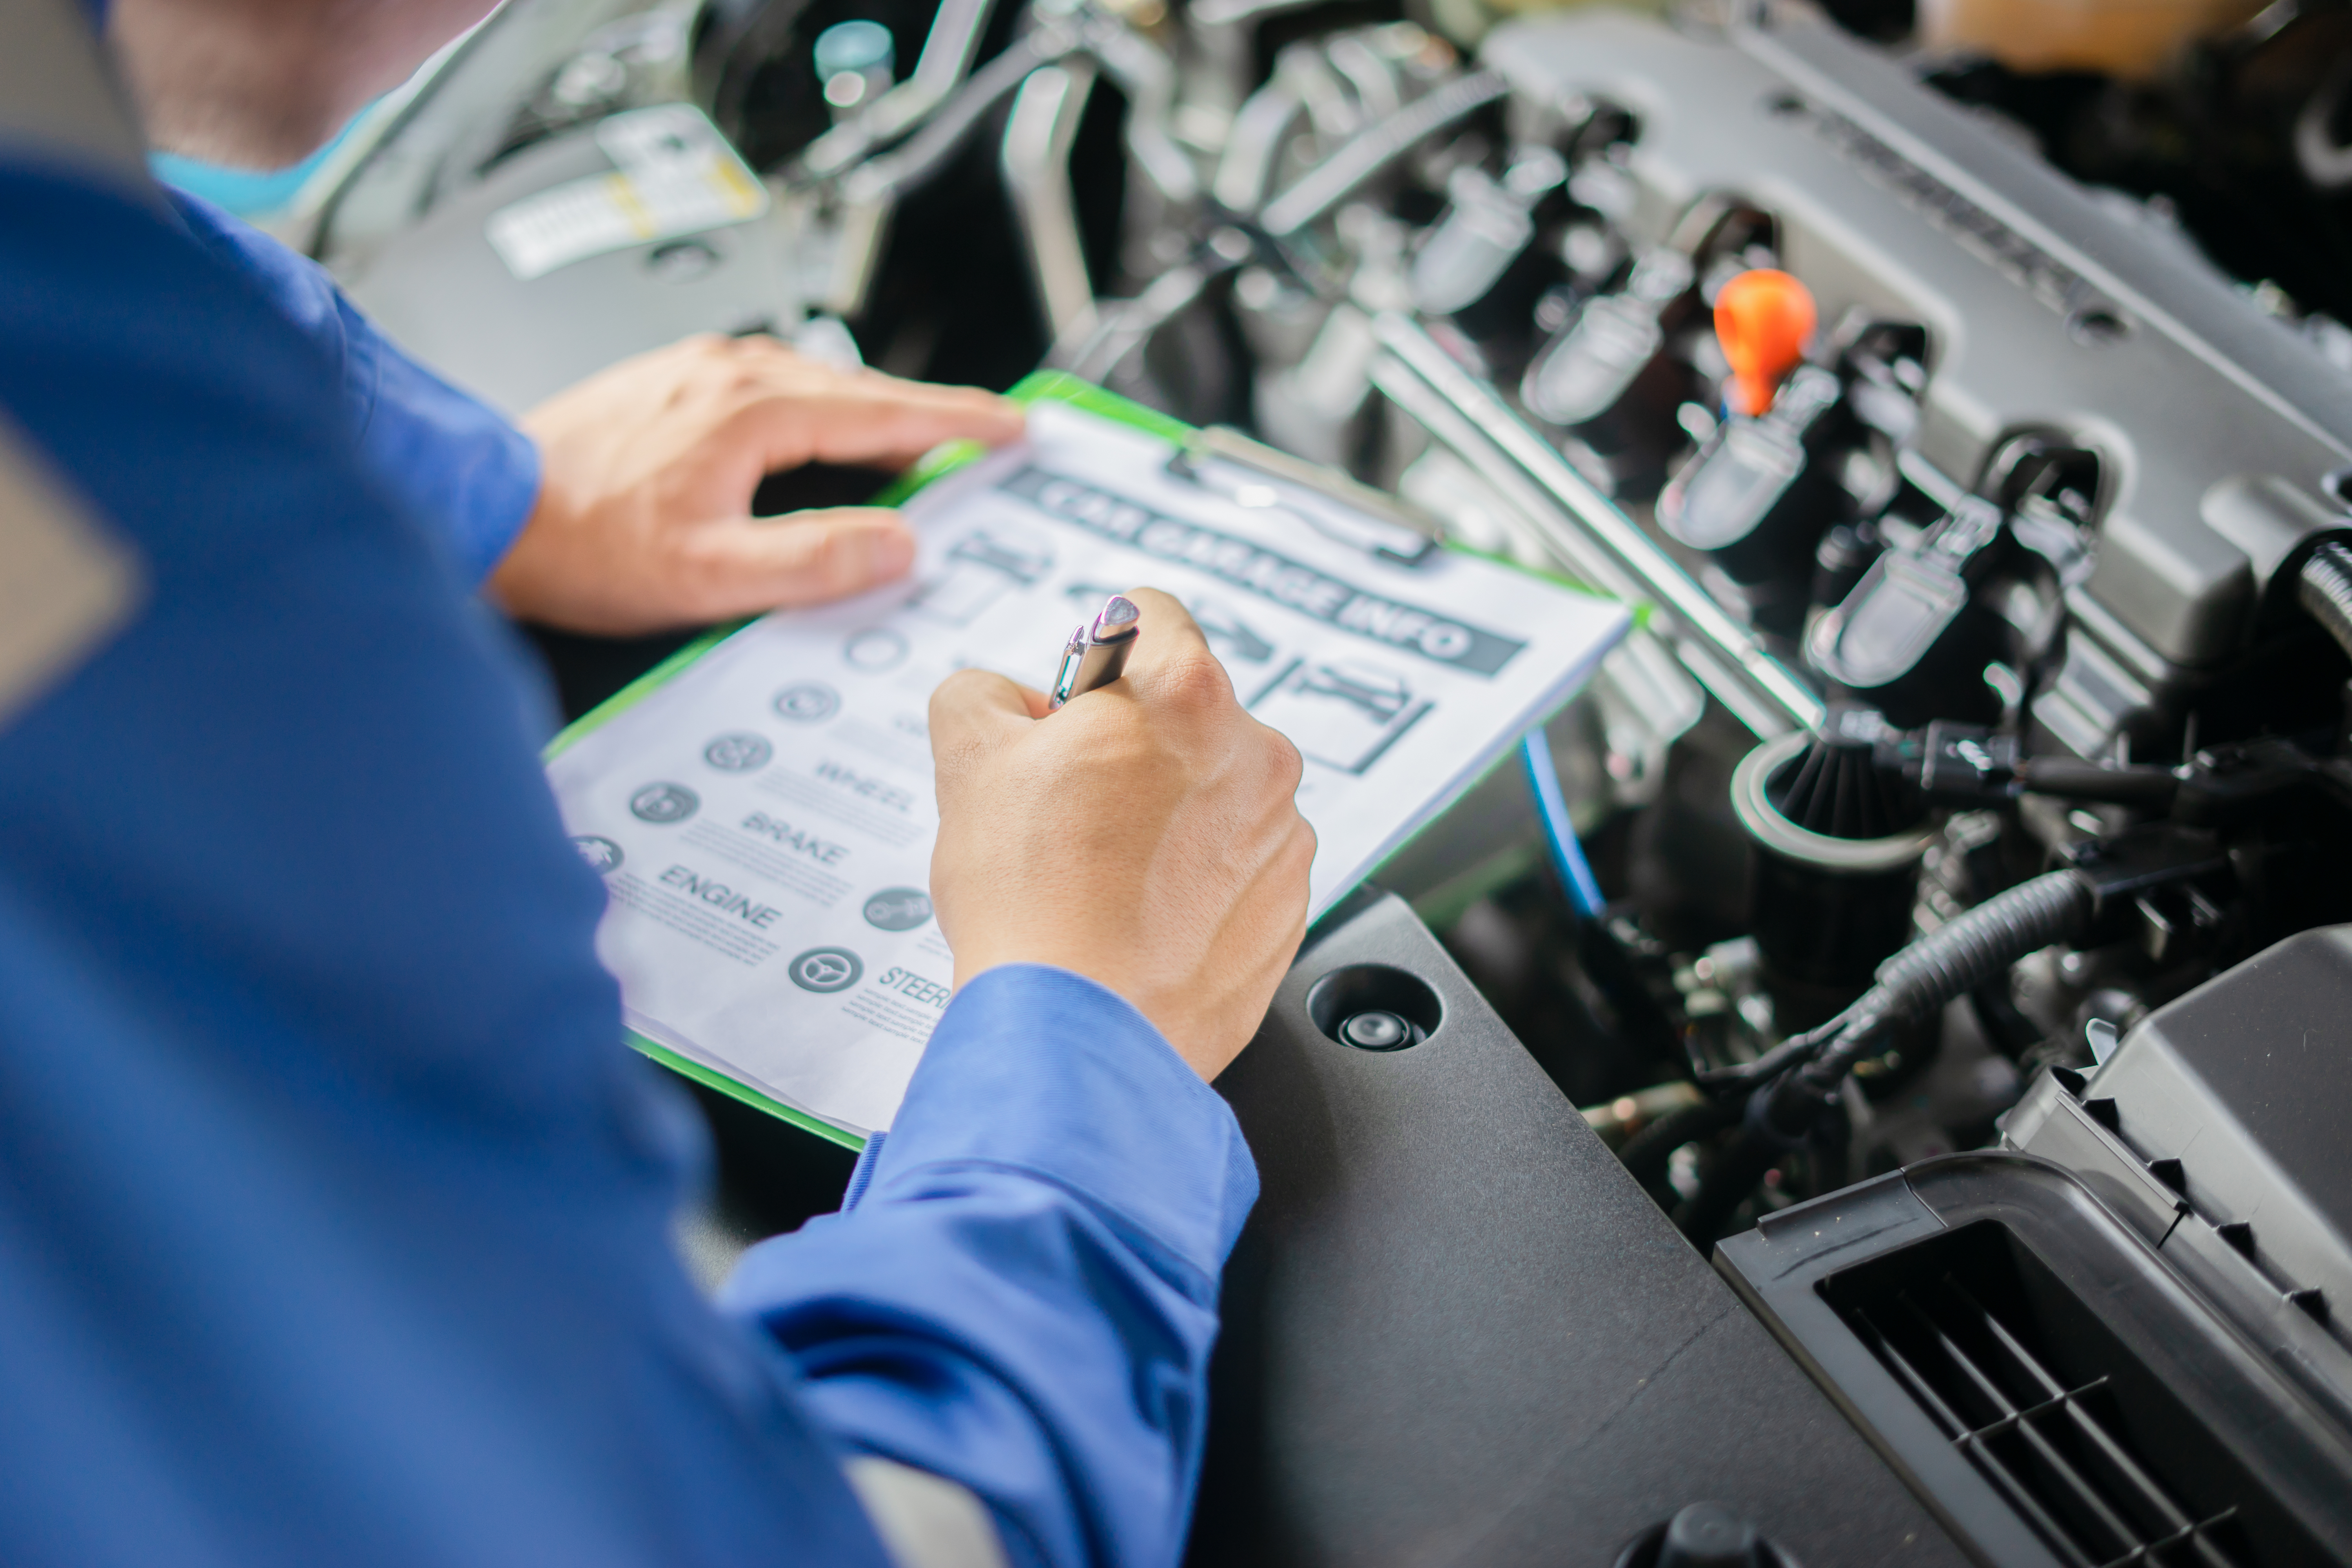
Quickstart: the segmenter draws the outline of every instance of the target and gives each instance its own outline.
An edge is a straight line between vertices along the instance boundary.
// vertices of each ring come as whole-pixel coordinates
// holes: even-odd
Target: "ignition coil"
[[[1671,344],[1700,318],[1700,281],[1713,264],[1769,249],[1774,226],[1769,215],[1731,197],[1712,195],[1693,205],[1665,242],[1647,251],[1632,267],[1619,292],[1598,294],[1584,301],[1530,363],[1520,386],[1521,402],[1534,416],[1567,430],[1608,463],[1620,494],[1638,498],[1654,492],[1683,435],[1676,415],[1681,405],[1703,395],[1702,378]]]
[[[1982,678],[1986,666],[2012,654],[2006,623],[1974,603],[1976,587],[2000,562],[2004,514],[1994,503],[1970,495],[1907,549],[1887,551],[1873,563],[1846,599],[1817,620],[1806,642],[1806,662],[1856,700],[1877,708],[1897,725],[1913,726],[1938,718],[1989,721],[2000,716],[2000,699]]]
[[[1408,282],[1415,308],[1425,314],[1450,317],[1474,341],[1522,332],[1536,297],[1560,274],[1561,266],[1540,256],[1533,244],[1554,207],[1562,205],[1569,165],[1552,148],[1539,145],[1519,149],[1499,179],[1473,164],[1457,169],[1448,178],[1449,205],[1422,242],[1411,263]]]
[[[1736,407],[1659,497],[1658,520],[1670,536],[1707,553],[1747,598],[1757,626],[1793,637],[1813,595],[1817,566],[1840,586],[1866,571],[1875,540],[1853,528],[1883,508],[1894,493],[1894,450],[1908,440],[1917,422],[1916,397],[1925,379],[1926,333],[1915,325],[1864,320],[1848,322],[1832,368],[1801,361],[1795,327],[1811,317],[1810,298],[1799,301],[1796,280],[1776,273],[1750,273],[1726,284],[1717,305],[1717,330],[1735,374],[1728,395]],[[1816,558],[1815,543],[1835,529],[1844,529],[1839,552],[1857,557],[1843,572]],[[1759,300],[1733,311],[1725,302],[1748,294]],[[1739,289],[1740,284],[1779,279],[1769,288]]]
[[[1678,434],[1674,413],[1696,390],[1696,374],[1665,351],[1669,336],[1684,315],[1697,276],[1690,257],[1668,245],[1650,250],[1634,265],[1622,291],[1595,296],[1578,309],[1557,336],[1535,356],[1521,384],[1521,400],[1535,416],[1567,429],[1611,462],[1622,492],[1639,492],[1661,472]]]
[[[1841,389],[1834,373],[1808,364],[1792,374],[1763,417],[1727,419],[1662,494],[1656,513],[1661,526],[1681,543],[1707,552],[1725,574],[1748,591],[1755,620],[1768,630],[1793,635],[1801,617],[1811,582],[1812,544],[1828,524],[1847,520],[1836,478],[1811,458],[1832,428]]]

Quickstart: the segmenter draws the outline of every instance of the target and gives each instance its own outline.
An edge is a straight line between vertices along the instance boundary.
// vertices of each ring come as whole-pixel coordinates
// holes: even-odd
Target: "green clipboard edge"
[[[1061,371],[1038,371],[1024,378],[1006,395],[1016,404],[1059,403],[1180,444],[1192,434],[1192,426]],[[542,750],[542,763],[552,761],[587,735],[636,705],[756,617],[747,617],[695,638],[561,731]],[[866,1140],[682,1056],[638,1032],[624,1028],[625,1040],[633,1048],[685,1077],[834,1143],[853,1150],[862,1149]],[[988,448],[979,442],[964,441],[943,445],[881,489],[871,504],[898,506],[933,481],[985,456]],[[1591,593],[1584,584],[1450,541],[1446,547],[1543,578],[1576,592]],[[1440,815],[1511,758],[1507,749],[1496,763],[1466,784],[1432,815]],[[1645,623],[1649,605],[1631,606],[1636,627]]]
[[[1136,404],[1063,372],[1032,373],[1007,394],[1015,403],[1059,402],[1163,438],[1181,442],[1191,428],[1168,416]],[[709,1067],[682,1056],[635,1030],[624,1028],[624,1040],[633,1048],[675,1072],[824,1140],[853,1151],[863,1148],[866,1140],[802,1110],[778,1100]],[[713,629],[684,646],[561,731],[542,750],[542,762],[551,762],[586,736],[639,703],[750,622],[749,618]],[[988,449],[978,442],[956,442],[941,447],[884,487],[872,504],[898,506],[931,482],[983,457]]]

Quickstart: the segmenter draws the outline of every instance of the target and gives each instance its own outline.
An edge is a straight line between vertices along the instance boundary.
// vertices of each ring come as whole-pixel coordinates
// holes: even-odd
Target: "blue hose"
[[[1591,919],[1601,914],[1605,901],[1579,841],[1563,795],[1556,766],[1543,731],[1538,727],[1525,737],[1522,749],[1527,774],[1554,866],[1580,918]]]

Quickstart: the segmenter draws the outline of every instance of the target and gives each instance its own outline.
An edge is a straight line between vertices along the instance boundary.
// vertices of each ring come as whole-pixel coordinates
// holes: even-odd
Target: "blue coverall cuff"
[[[1214,1279],[1258,1194],[1256,1168],[1232,1111],[1130,1003],[1090,978],[1047,964],[1010,964],[988,971],[961,988],[937,1026],[873,1168],[864,1204],[889,1201],[893,1191],[925,1184],[941,1165],[971,1164],[1022,1169],[1055,1182],[1125,1217]]]

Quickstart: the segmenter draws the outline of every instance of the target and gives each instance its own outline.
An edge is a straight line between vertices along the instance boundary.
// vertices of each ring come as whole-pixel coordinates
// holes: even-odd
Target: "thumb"
[[[897,512],[882,508],[840,508],[791,513],[775,519],[731,518],[698,530],[687,563],[694,596],[706,619],[719,620],[779,608],[814,605],[849,596],[902,576],[912,564],[916,550],[912,534]]]
[[[929,707],[929,730],[933,752],[938,789],[942,797],[988,755],[1018,737],[1046,711],[1047,698],[997,673],[969,667],[951,675],[934,690]]]

